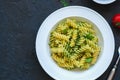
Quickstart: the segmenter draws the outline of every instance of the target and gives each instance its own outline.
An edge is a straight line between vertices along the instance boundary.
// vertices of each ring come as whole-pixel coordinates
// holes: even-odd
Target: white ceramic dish
[[[44,21],[40,27],[39,32],[38,30],[36,41],[36,51],[38,59],[43,69],[53,78],[57,80],[92,80],[96,79],[105,72],[108,67],[110,64],[113,57],[114,52],[114,48],[115,44],[114,43],[114,39],[112,31],[109,25],[103,17],[99,14],[93,10],[90,9],[85,7],[79,6],[68,6],[70,7],[65,7],[58,10],[49,15]],[[85,18],[84,19],[91,22],[95,25],[96,25],[95,29],[96,29],[98,37],[99,37],[99,44],[101,45],[102,49],[98,60],[94,66],[93,66],[89,69],[85,71],[69,71],[59,67],[58,66],[53,60],[49,51],[49,47],[48,43],[49,39],[49,35],[51,30],[54,26],[57,23],[61,20],[68,17],[73,17],[73,16]]]
[[[117,0],[92,0],[95,2],[99,4],[109,4],[115,2]]]

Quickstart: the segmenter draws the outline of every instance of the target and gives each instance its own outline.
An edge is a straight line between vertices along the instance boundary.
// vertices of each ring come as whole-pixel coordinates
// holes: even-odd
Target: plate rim
[[[116,1],[117,0],[106,1],[94,0],[93,1],[99,4],[105,4],[103,5],[107,4],[110,4]]]

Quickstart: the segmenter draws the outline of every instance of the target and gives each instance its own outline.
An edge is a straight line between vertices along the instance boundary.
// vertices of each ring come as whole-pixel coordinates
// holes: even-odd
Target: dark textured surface
[[[57,1],[59,0],[0,0],[0,80],[53,80],[50,76],[49,77],[41,67],[37,59],[35,49],[35,41],[38,29],[39,29],[39,27],[43,21],[49,14],[58,9],[62,7],[64,7]],[[118,57],[117,50],[117,49],[120,44],[120,30],[119,30],[111,25],[111,19],[114,14],[119,13],[120,13],[120,0],[118,0],[114,3],[109,5],[100,5],[95,3],[90,0],[71,0],[70,5],[76,5],[88,7],[96,11],[102,15],[108,22],[111,26],[112,30],[114,34],[115,40],[115,52],[114,57],[111,64],[104,74],[97,79],[98,80],[106,80],[109,74],[109,73],[115,62],[117,57]],[[113,80],[120,80],[120,75],[119,77],[120,71],[120,64],[118,64],[118,67]]]

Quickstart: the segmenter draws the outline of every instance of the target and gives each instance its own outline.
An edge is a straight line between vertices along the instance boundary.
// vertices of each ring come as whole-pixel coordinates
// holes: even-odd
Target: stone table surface
[[[35,43],[37,32],[41,24],[46,17],[53,12],[58,9],[64,7],[63,4],[60,3],[60,0],[0,0],[0,80],[53,80],[42,68],[39,63],[36,54],[35,47]],[[115,41],[115,50],[112,62],[111,63],[107,70],[105,71],[103,75],[102,75],[96,80],[107,80],[109,73],[115,63],[116,60],[118,56],[117,51],[117,49],[120,44],[120,30],[111,25],[111,20],[114,14],[119,13],[120,13],[120,0],[118,0],[115,2],[111,4],[107,5],[100,5],[95,3],[91,0],[67,0],[69,3],[69,5],[75,5],[87,7],[92,9],[96,11],[104,17],[107,21],[109,23],[114,35]],[[119,77],[120,71],[120,64],[118,64],[118,68],[117,69],[113,80],[120,80],[120,75]]]

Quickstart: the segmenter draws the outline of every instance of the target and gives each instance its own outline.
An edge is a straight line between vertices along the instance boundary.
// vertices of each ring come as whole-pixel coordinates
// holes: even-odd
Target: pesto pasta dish
[[[79,68],[77,69],[84,70],[89,69],[91,66],[95,64],[97,60],[100,53],[100,46],[98,44],[98,38],[96,34],[96,32],[93,25],[87,22],[88,21],[83,21],[72,18],[67,18],[61,21],[57,24],[56,25],[54,29],[50,32],[49,43],[50,50],[52,59],[56,62],[57,65],[61,67],[69,70]]]

